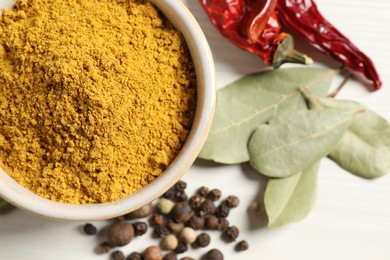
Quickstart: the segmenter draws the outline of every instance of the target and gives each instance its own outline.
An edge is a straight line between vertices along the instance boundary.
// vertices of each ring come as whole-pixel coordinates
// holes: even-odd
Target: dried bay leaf
[[[211,129],[204,145],[199,155],[200,158],[217,161],[216,162],[229,164],[240,163],[249,161],[249,155],[247,146],[250,136],[258,125],[267,122],[270,118],[276,114],[281,114],[288,111],[306,108],[306,103],[299,91],[299,87],[304,86],[317,95],[322,96],[326,95],[328,91],[333,77],[337,72],[333,70],[318,68],[306,68],[291,68],[268,71],[246,76],[219,90],[218,92],[215,116]]]
[[[274,118],[268,124],[264,124],[258,127],[254,132],[249,142],[248,148],[250,156],[250,163],[255,169],[266,176],[279,178],[282,177],[287,177],[302,171],[329,154],[338,143],[345,132],[350,125],[353,117],[360,111],[344,111],[336,109],[323,109],[321,110],[300,110],[290,114],[281,115]]]
[[[267,226],[274,228],[280,227],[300,220],[307,216],[316,203],[317,180],[319,164],[318,162],[308,168],[296,174],[286,178],[281,178],[269,179],[264,196],[264,202],[265,208],[269,221]]]
[[[353,118],[351,125],[341,139],[337,147],[328,156],[346,170],[358,176],[370,179],[380,177],[386,174],[390,171],[390,125],[388,121],[373,111],[354,101],[344,100],[340,100],[332,98],[320,98],[316,96],[309,90],[303,87],[301,90],[309,102],[309,109],[318,110],[326,108],[337,109],[348,111],[365,110]]]
[[[331,152],[329,156],[333,160],[343,168],[352,173],[361,177],[368,178],[375,178],[380,177],[390,172],[390,125],[388,121],[373,111],[358,103],[353,101],[341,100],[327,98],[318,100],[327,107],[348,110],[353,110],[364,109],[364,112],[357,115],[353,119],[351,125],[343,136],[336,149]]]

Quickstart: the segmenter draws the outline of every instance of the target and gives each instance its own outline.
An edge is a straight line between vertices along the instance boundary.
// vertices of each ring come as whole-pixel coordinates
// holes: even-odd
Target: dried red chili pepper
[[[286,62],[291,62],[307,64],[313,62],[310,58],[294,49],[293,39],[290,35],[281,32],[281,24],[275,12],[277,0],[268,0],[264,1],[254,0],[199,0],[212,22],[224,37],[228,38],[231,42],[243,49],[259,55],[263,59],[266,64],[271,65],[275,68]]]
[[[371,59],[358,49],[353,43],[322,16],[313,0],[279,0],[276,9],[278,16],[287,27],[294,30],[301,35],[313,46],[323,52],[331,56],[353,70],[362,73],[370,80],[372,80],[374,88],[377,90],[381,88],[382,83],[380,78]]]

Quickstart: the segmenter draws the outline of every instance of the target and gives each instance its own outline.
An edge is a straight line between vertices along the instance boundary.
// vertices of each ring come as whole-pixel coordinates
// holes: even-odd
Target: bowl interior
[[[185,6],[180,1],[164,0],[151,0],[164,14],[184,36],[190,51],[195,67],[197,78],[197,104],[195,116],[192,128],[187,140],[178,155],[170,166],[155,180],[139,191],[119,201],[115,202],[96,204],[69,204],[52,201],[36,195],[17,183],[0,168],[0,196],[11,203],[20,208],[41,216],[64,220],[92,220],[107,219],[119,216],[136,209],[152,201],[163,194],[167,190],[176,182],[178,181],[195,160],[204,142],[211,124],[212,117],[214,112],[215,96],[216,91],[215,84],[215,76],[213,62],[211,53],[205,37],[195,19]],[[4,0],[0,0],[0,9],[6,8],[10,8],[15,1]]]

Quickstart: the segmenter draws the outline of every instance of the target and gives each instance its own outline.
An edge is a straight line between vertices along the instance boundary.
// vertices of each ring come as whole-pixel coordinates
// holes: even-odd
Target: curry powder
[[[183,37],[151,3],[141,0],[18,0],[12,10],[4,10],[0,22],[0,167],[20,184],[42,197],[57,201],[77,204],[106,202],[118,200],[140,189],[155,179],[173,160],[187,138],[192,123],[196,102],[196,82],[193,64]]]

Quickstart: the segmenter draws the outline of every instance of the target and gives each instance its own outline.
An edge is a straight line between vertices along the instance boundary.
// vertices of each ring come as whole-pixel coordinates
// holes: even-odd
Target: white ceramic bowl
[[[61,203],[49,200],[36,195],[18,184],[0,168],[0,196],[12,204],[35,214],[50,218],[65,220],[75,220],[82,221],[104,219],[108,219],[122,215],[138,208],[152,201],[160,196],[182,177],[195,160],[204,142],[210,127],[214,111],[215,100],[216,92],[214,67],[212,57],[207,41],[196,20],[180,0],[151,0],[165,15],[185,37],[193,59],[197,76],[197,103],[196,112],[192,129],[186,142],[176,158],[170,166],[154,181],[139,191],[117,202],[94,204],[86,204],[82,205]],[[0,0],[0,9],[11,7],[13,2],[8,0]]]

